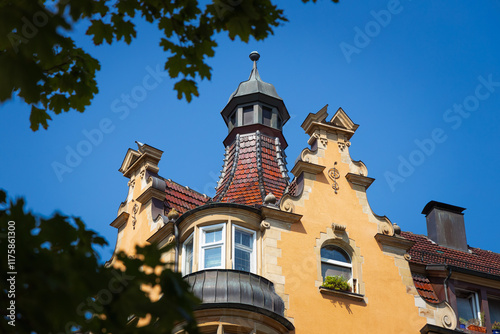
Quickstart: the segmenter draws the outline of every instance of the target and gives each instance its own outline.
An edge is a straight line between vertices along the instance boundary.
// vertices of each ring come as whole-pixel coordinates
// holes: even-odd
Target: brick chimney
[[[427,233],[428,237],[439,245],[461,251],[468,251],[465,229],[464,218],[463,212],[465,208],[451,205],[435,201],[429,201],[421,213],[426,215],[427,227]]]

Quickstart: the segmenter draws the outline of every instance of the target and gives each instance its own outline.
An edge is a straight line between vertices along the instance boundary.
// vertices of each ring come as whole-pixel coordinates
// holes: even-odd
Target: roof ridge
[[[221,201],[225,196],[234,178],[234,177],[238,163],[239,158],[240,142],[240,134],[237,134],[235,140],[234,144],[235,146],[235,151],[233,159],[233,163],[227,180],[223,190],[222,191],[217,198],[218,201]]]
[[[258,129],[256,132],[256,151],[257,167],[258,181],[260,193],[262,198],[263,203],[266,195],[264,186],[264,182],[262,168],[262,152],[261,133]]]

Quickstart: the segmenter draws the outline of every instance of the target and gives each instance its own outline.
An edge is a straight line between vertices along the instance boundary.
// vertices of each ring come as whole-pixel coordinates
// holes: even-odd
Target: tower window
[[[262,110],[263,125],[270,126],[271,126],[272,113],[272,109],[268,107],[264,106],[263,105]]]
[[[254,122],[254,110],[253,106],[245,106],[247,107],[243,107],[243,125],[247,125],[255,123]]]

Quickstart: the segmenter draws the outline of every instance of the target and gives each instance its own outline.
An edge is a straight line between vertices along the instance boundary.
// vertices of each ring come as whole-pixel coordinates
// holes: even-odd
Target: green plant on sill
[[[347,279],[343,276],[339,275],[334,275],[336,276],[327,276],[324,281],[323,283],[323,287],[336,290],[345,291],[351,291],[351,287]]]
[[[468,323],[468,322],[465,318],[461,317],[459,319],[459,323],[465,325],[469,324]]]
[[[500,330],[500,322],[496,321],[492,324],[492,329],[495,330]]]

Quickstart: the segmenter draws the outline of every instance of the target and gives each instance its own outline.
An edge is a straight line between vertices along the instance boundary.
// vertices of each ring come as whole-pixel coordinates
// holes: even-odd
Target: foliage
[[[184,96],[189,103],[193,96],[199,96],[196,79],[211,79],[211,68],[205,60],[213,56],[216,45],[215,35],[224,31],[231,40],[238,38],[247,43],[251,37],[259,41],[274,33],[274,28],[287,21],[282,10],[275,5],[272,0],[212,0],[206,5],[200,5],[197,0],[158,1],[154,0],[57,0],[22,1],[3,1],[0,5],[0,75],[0,102],[8,100],[17,94],[31,106],[31,130],[36,131],[41,126],[46,130],[51,119],[49,112],[57,114],[71,110],[84,111],[98,91],[96,73],[100,68],[99,62],[75,44],[69,33],[76,25],[88,24],[87,33],[95,45],[124,40],[128,45],[137,35],[135,18],[140,17],[150,23],[155,23],[163,35],[158,43],[168,55],[165,67],[170,77],[179,79],[174,86],[179,100]],[[301,0],[305,3],[311,0]]]
[[[459,319],[459,323],[465,325],[469,324],[468,323],[468,322],[465,318],[461,317]]]
[[[337,275],[333,276],[327,276],[324,281],[322,286],[331,289],[345,291],[351,291],[351,287],[348,281],[344,276],[340,275]]]
[[[81,220],[57,214],[49,218],[44,218],[25,211],[23,199],[6,203],[6,193],[0,190],[0,243],[2,267],[0,282],[0,303],[3,310],[9,310],[13,300],[15,310],[0,323],[0,332],[33,333],[72,333],[79,328],[83,332],[104,333],[147,334],[162,332],[169,333],[176,323],[185,321],[187,333],[198,333],[192,310],[199,302],[189,291],[189,287],[180,274],[166,268],[160,259],[163,251],[152,245],[136,249],[136,257],[130,258],[122,252],[116,255],[122,269],[101,265],[95,247],[105,245],[106,241],[91,230],[87,230]],[[164,296],[159,299],[151,299],[149,293],[153,287]],[[143,323],[137,327],[139,319],[154,319]],[[15,328],[8,323],[14,320]],[[9,251],[13,257],[5,256]]]
[[[492,329],[496,330],[500,330],[500,322],[496,321],[492,324]]]

